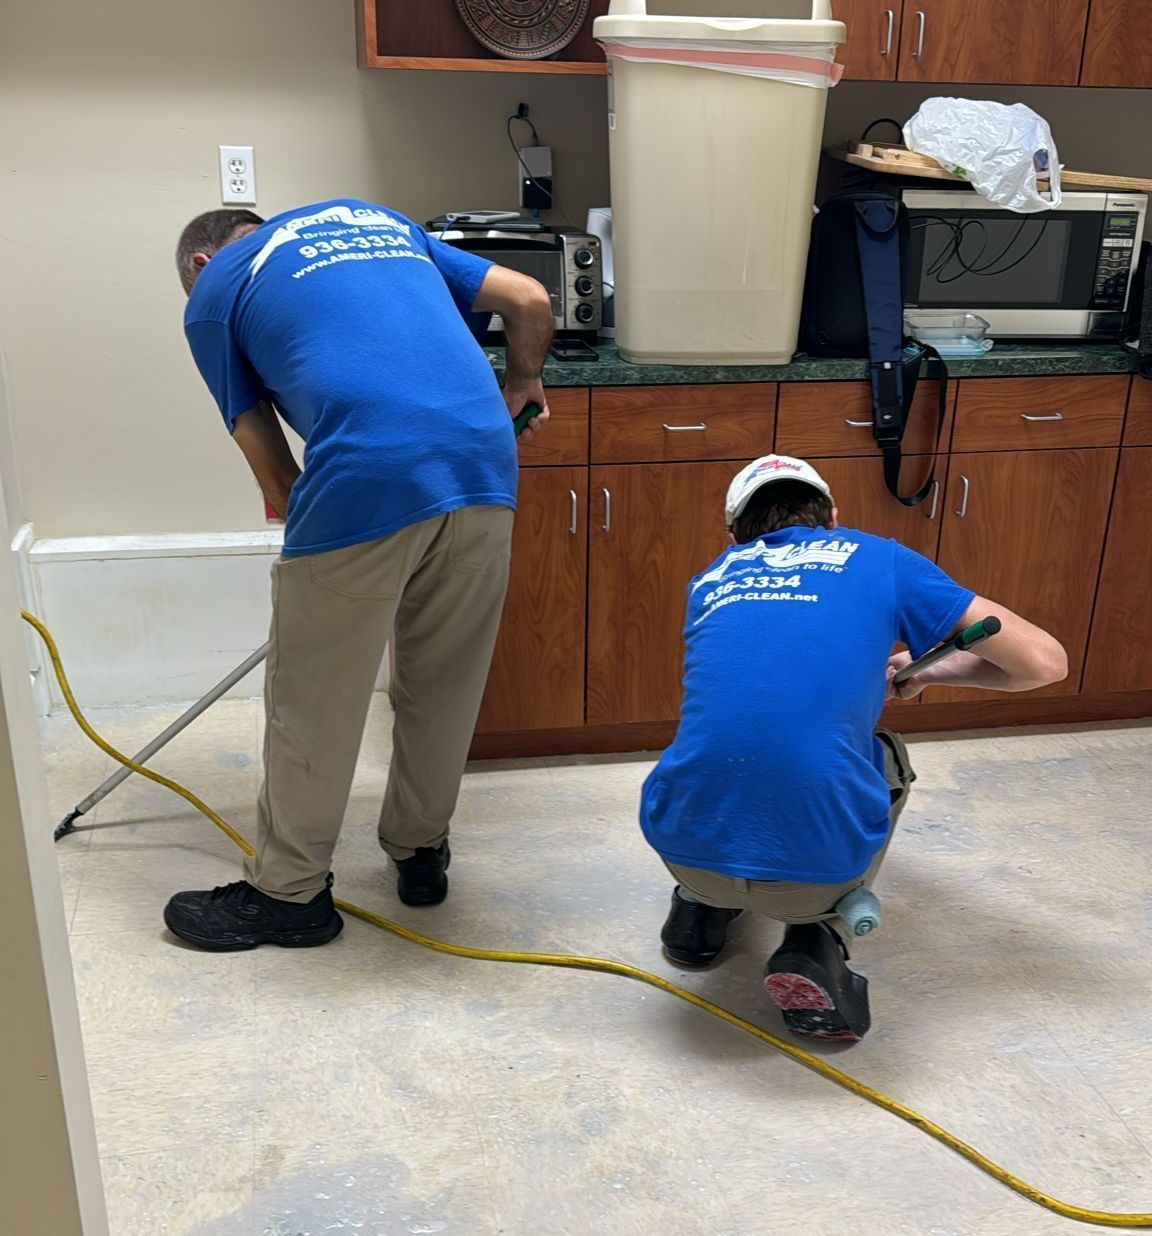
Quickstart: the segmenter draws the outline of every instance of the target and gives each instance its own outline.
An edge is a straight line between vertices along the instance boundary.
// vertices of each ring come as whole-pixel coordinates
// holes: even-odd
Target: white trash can
[[[765,10],[763,16],[678,16],[648,12],[649,0],[612,0],[608,14],[595,20],[594,32],[609,58],[609,113],[617,342],[623,358],[639,363],[786,364],[795,351],[827,91],[843,72],[833,59],[846,27],[831,18],[830,0],[811,0],[811,18],[772,17],[773,0],[738,0],[741,10]]]

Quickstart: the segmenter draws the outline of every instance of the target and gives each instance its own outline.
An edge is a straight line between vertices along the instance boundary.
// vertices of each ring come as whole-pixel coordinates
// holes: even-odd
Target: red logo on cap
[[[785,470],[800,471],[800,465],[777,458],[772,458],[760,464],[756,470],[757,474],[766,470]]]

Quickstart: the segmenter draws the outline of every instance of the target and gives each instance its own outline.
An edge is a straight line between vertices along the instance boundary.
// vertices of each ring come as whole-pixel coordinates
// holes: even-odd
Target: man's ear
[[[192,264],[199,270],[203,270],[210,260],[210,255],[199,251],[192,254]]]
[[[838,520],[838,508],[834,507],[833,506],[830,519],[826,526],[829,530],[833,530],[837,529],[839,525]]]
[[[730,527],[726,531],[727,539],[728,543],[733,546],[737,544],[736,539]]]

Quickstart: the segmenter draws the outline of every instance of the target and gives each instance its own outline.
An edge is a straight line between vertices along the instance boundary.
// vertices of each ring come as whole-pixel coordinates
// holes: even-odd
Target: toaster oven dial
[[[576,266],[581,269],[587,269],[594,265],[595,259],[594,253],[589,248],[579,248],[574,252],[573,259]]]
[[[585,297],[591,296],[594,290],[594,281],[587,275],[580,275],[575,281],[575,289],[578,295]]]
[[[578,321],[586,324],[591,322],[595,316],[595,311],[593,305],[586,303],[581,303],[575,307],[575,316]]]

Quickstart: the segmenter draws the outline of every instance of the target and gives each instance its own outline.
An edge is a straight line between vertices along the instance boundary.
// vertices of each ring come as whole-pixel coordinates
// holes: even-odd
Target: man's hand
[[[910,700],[919,695],[929,684],[920,676],[916,676],[898,685],[894,681],[895,675],[912,661],[911,654],[905,650],[890,655],[886,673],[886,699]]]
[[[506,383],[503,393],[510,415],[514,420],[530,404],[535,403],[541,408],[540,414],[532,419],[520,435],[521,439],[526,440],[532,438],[550,416],[545,392],[542,381],[538,379],[533,382],[513,382],[510,378]]]

